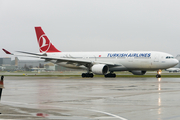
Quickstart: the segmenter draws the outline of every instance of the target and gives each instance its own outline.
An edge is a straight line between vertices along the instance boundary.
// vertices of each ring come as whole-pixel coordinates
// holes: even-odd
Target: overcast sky
[[[36,26],[41,26],[48,37],[59,50],[64,51],[124,51],[130,50],[139,51],[139,50],[146,51],[160,51],[169,53],[175,56],[180,53],[180,0],[0,0],[0,46],[12,52],[20,50],[39,53],[39,51],[34,28]],[[6,57],[8,56],[0,49],[0,57]]]

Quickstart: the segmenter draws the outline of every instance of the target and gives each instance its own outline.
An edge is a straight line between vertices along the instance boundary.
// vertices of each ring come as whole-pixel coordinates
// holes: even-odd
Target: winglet
[[[13,55],[13,54],[5,49],[1,49],[7,54],[9,54]]]

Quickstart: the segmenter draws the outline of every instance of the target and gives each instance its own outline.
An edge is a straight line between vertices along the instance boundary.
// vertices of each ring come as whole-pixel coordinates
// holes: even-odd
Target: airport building
[[[7,70],[8,71],[12,70],[16,70],[16,66],[11,64],[12,63],[11,58],[7,57],[3,57],[5,58],[0,58],[0,70],[2,71]]]
[[[60,66],[54,64],[49,62],[45,62],[44,60],[20,60],[16,57],[15,56],[15,60],[11,60],[11,58],[0,58],[0,70],[3,71],[15,71],[19,70],[26,71],[33,71],[38,69],[36,68],[48,71],[72,71],[75,69],[71,69]]]
[[[11,58],[5,58],[7,57],[3,58],[0,58],[0,66],[4,66],[9,65],[10,67],[11,63]]]

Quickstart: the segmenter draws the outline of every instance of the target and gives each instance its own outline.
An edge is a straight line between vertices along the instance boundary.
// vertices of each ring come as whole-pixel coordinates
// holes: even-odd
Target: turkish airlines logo
[[[41,52],[47,52],[49,49],[51,44],[46,35],[44,34],[42,35],[41,35],[38,42],[39,42],[40,53]]]

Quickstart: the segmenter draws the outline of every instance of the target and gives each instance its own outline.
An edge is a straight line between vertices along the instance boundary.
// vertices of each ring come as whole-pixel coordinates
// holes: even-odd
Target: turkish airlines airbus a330
[[[24,54],[28,54],[30,55],[26,57],[37,57],[35,58],[45,59],[45,61],[47,61],[66,67],[71,68],[75,68],[86,69],[88,73],[82,73],[82,77],[93,77],[95,73],[96,74],[103,75],[106,77],[116,77],[115,73],[112,72],[117,71],[128,71],[135,75],[143,75],[148,71],[157,71],[157,75],[155,76],[158,78],[162,76],[160,74],[162,69],[166,69],[174,66],[178,64],[178,60],[176,59],[171,55],[167,53],[162,52],[150,51],[121,51],[111,52],[113,51],[107,52],[62,52],[56,48],[48,38],[41,28],[42,27],[35,27],[36,34],[37,36],[37,40],[39,45],[39,49],[40,53],[35,53],[20,51],[16,51]],[[15,55],[4,49],[2,50],[7,54]]]

